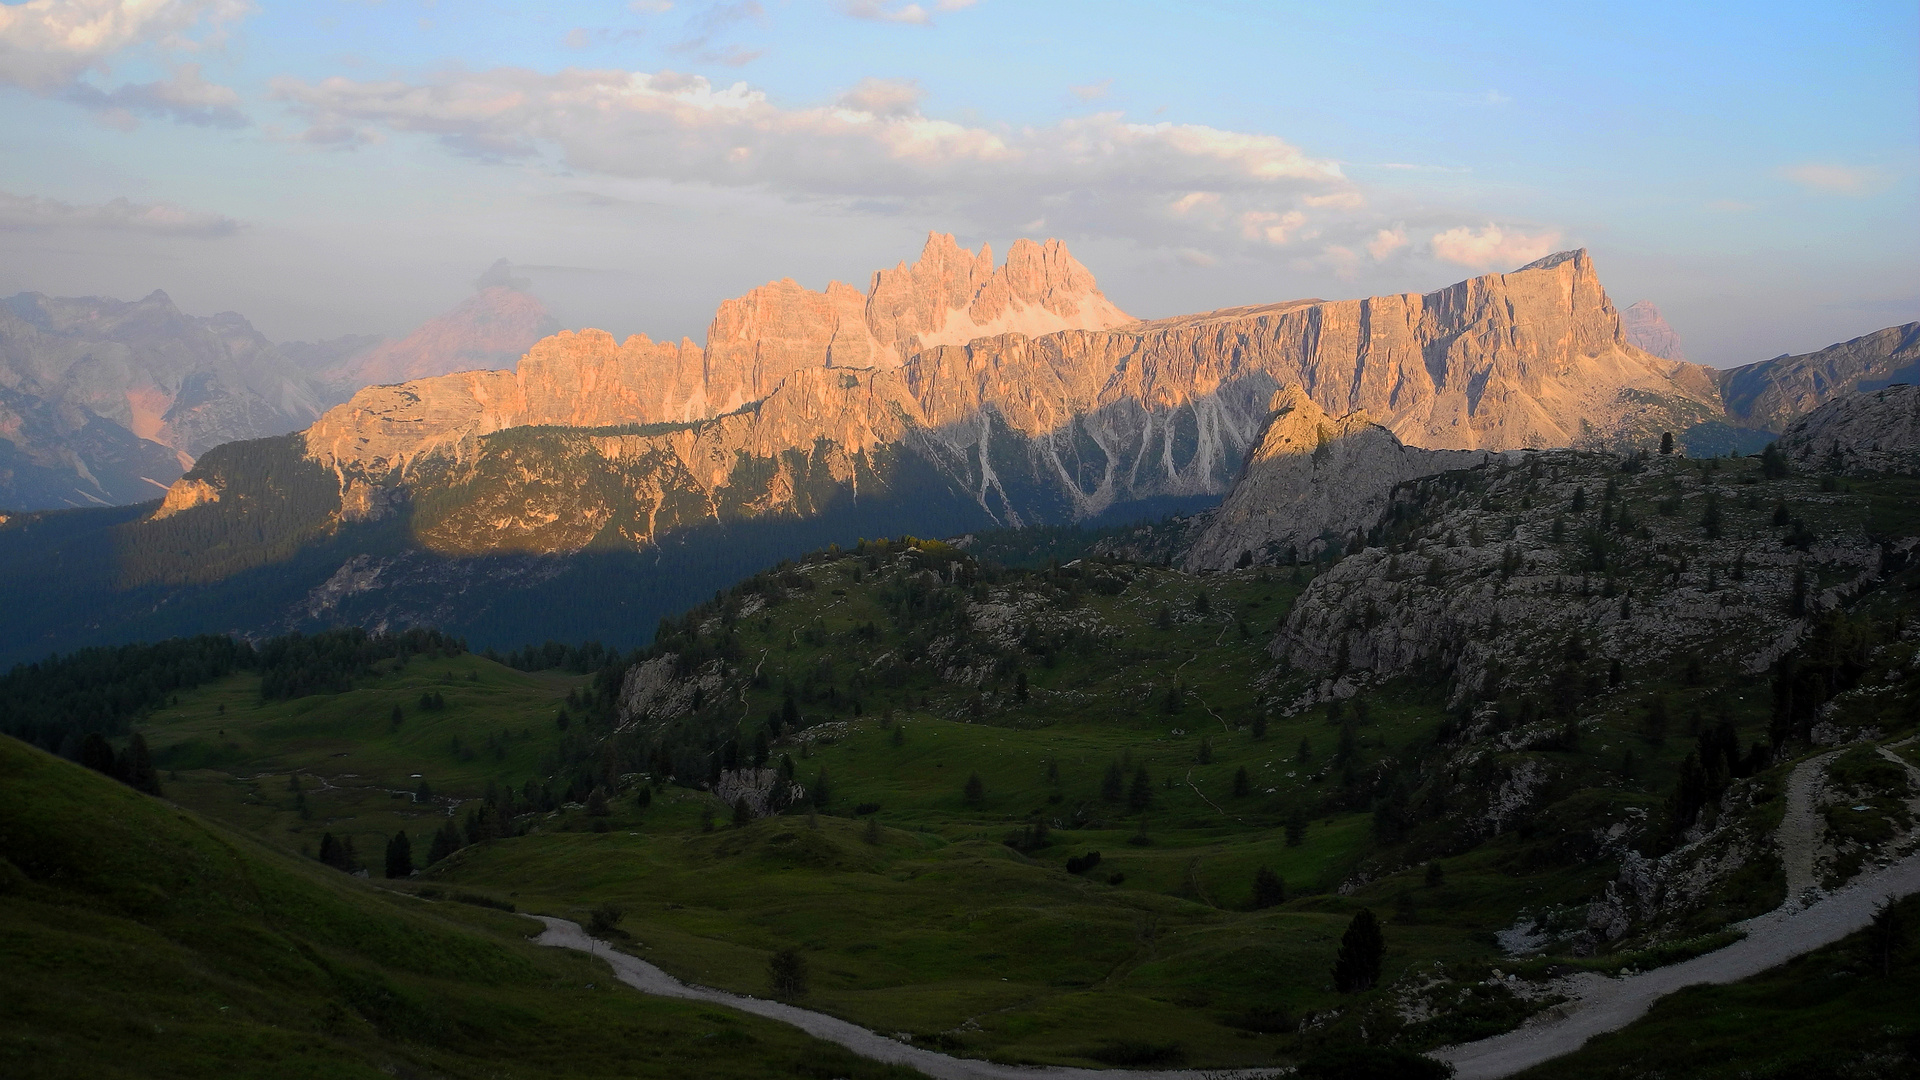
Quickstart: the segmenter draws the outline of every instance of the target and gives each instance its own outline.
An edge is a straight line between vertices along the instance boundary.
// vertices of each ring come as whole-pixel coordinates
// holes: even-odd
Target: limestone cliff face
[[[414,484],[425,462],[437,478],[498,466],[488,455],[514,443],[490,437],[513,427],[642,428],[606,434],[614,461],[661,454],[644,483],[623,464],[615,470],[640,488],[789,512],[778,476],[749,497],[737,486],[741,461],[807,460],[809,481],[857,485],[862,454],[908,452],[1003,524],[1076,520],[1143,498],[1220,496],[1233,484],[1268,423],[1274,391],[1289,386],[1330,417],[1365,411],[1405,448],[1471,450],[1641,442],[1718,413],[1716,388],[1704,368],[1655,358],[1630,345],[1585,252],[1572,252],[1426,294],[1239,308],[1147,323],[1126,321],[1059,243],[1017,242],[1003,267],[936,234],[916,263],[877,274],[865,298],[842,284],[819,293],[778,281],[721,307],[705,349],[588,331],[560,333],[537,344],[514,372],[471,372],[364,390],[307,431],[308,453],[347,483]],[[463,526],[511,534],[545,515],[566,516],[558,502],[530,516],[499,508]],[[573,530],[532,529],[562,546],[587,542]],[[969,336],[1001,326],[1056,327],[1073,328]],[[626,513],[609,509],[594,530]],[[646,542],[653,523],[628,538]]]
[[[1040,245],[1024,238],[1013,243],[1006,264],[996,271],[990,246],[983,246],[978,256],[958,246],[952,235],[932,234],[918,261],[875,273],[868,293],[867,322],[877,340],[905,357],[934,346],[961,345],[978,338],[1016,332],[1030,337],[1067,329],[1107,329],[1135,321],[1104,298],[1089,270],[1073,258],[1059,240],[1051,239]]]
[[[1736,421],[1772,431],[1782,431],[1829,400],[1855,390],[1876,390],[1898,382],[1920,383],[1920,321],[1883,329],[1809,354],[1784,356],[1716,373],[1728,412]]]
[[[1254,564],[1268,564],[1290,553],[1299,557],[1317,556],[1328,544],[1341,544],[1356,530],[1363,533],[1378,521],[1396,484],[1419,477],[1481,465],[1498,455],[1483,451],[1426,450],[1407,446],[1361,410],[1336,419],[1323,410],[1297,385],[1276,393],[1272,402],[1273,416],[1226,501],[1208,515],[1184,561],[1189,571],[1233,569],[1244,556]]]
[[[1665,320],[1658,308],[1651,301],[1643,300],[1630,306],[1621,313],[1623,329],[1628,342],[1650,354],[1667,360],[1682,360],[1686,358],[1679,335]]]
[[[1794,458],[1813,466],[1855,472],[1920,472],[1920,386],[1901,384],[1877,390],[1851,393],[1831,400],[1787,429],[1780,441],[1781,448]]]

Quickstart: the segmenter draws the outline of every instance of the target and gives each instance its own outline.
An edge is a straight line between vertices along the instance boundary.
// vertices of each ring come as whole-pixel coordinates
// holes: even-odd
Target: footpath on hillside
[[[1781,908],[1736,925],[1748,935],[1737,943],[1681,963],[1622,978],[1588,974],[1566,980],[1572,999],[1515,1031],[1434,1051],[1431,1056],[1457,1066],[1457,1080],[1497,1080],[1577,1050],[1592,1036],[1620,1029],[1646,1013],[1656,999],[1691,985],[1732,983],[1755,975],[1865,928],[1880,903],[1920,891],[1920,851],[1859,877],[1830,895],[1821,896],[1815,883],[1814,860],[1822,830],[1816,801],[1827,765],[1839,750],[1801,762],[1790,776],[1787,787],[1788,804],[1776,836],[1789,889]]]
[[[1820,834],[1816,802],[1827,764],[1838,751],[1801,762],[1788,779],[1786,811],[1776,837],[1790,888],[1781,908],[1738,925],[1748,936],[1732,945],[1678,964],[1622,978],[1587,973],[1565,981],[1571,999],[1512,1032],[1432,1051],[1432,1057],[1455,1064],[1458,1080],[1497,1080],[1578,1050],[1592,1036],[1620,1029],[1639,1018],[1661,997],[1690,985],[1731,983],[1757,974],[1865,928],[1880,902],[1920,892],[1920,850],[1822,897],[1814,882],[1813,867]],[[1005,1065],[947,1055],[912,1045],[831,1016],[787,1004],[684,983],[651,964],[589,936],[577,923],[554,917],[534,915],[547,929],[533,939],[536,944],[585,951],[608,961],[620,981],[646,994],[708,1002],[783,1022],[873,1060],[910,1067],[938,1080],[1239,1080],[1277,1077],[1281,1069],[1205,1070],[1119,1070]],[[1894,757],[1904,765],[1920,785],[1920,771]]]

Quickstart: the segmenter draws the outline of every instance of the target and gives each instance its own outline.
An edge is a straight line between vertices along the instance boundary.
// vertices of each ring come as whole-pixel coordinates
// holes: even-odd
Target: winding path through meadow
[[[1788,780],[1787,808],[1777,837],[1790,886],[1788,899],[1779,909],[1737,925],[1748,933],[1741,941],[1685,962],[1618,979],[1591,973],[1569,980],[1573,998],[1509,1033],[1433,1051],[1431,1056],[1456,1065],[1458,1080],[1497,1080],[1579,1049],[1592,1036],[1620,1029],[1646,1013],[1655,1000],[1690,985],[1730,983],[1750,977],[1865,928],[1881,901],[1920,892],[1920,851],[1858,878],[1830,895],[1821,896],[1811,874],[1818,839],[1816,795],[1822,787],[1828,754],[1801,763]],[[562,919],[535,915],[548,928],[533,939],[536,944],[586,951],[607,961],[621,982],[651,995],[708,1002],[782,1022],[875,1061],[905,1066],[942,1080],[1244,1080],[1278,1076],[1280,1070],[1112,1070],[1008,1065],[947,1055],[908,1044],[841,1019],[791,1005],[684,983],[653,965],[589,936],[578,924]]]

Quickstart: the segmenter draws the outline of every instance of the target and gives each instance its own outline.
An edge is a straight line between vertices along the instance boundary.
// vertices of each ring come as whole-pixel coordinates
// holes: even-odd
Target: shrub
[[[774,997],[791,998],[805,996],[808,992],[808,965],[806,959],[796,948],[788,947],[775,952],[768,962],[769,983]]]

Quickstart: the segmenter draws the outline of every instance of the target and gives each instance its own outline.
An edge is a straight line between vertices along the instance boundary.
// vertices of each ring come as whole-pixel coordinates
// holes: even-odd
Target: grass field
[[[533,947],[523,937],[539,927],[521,917],[462,904],[419,901],[274,852],[239,834],[12,740],[0,736],[0,1075],[41,1077],[634,1077],[903,1077],[913,1074],[868,1063],[781,1025],[697,1006],[645,998],[610,984],[607,967],[581,955]]]

